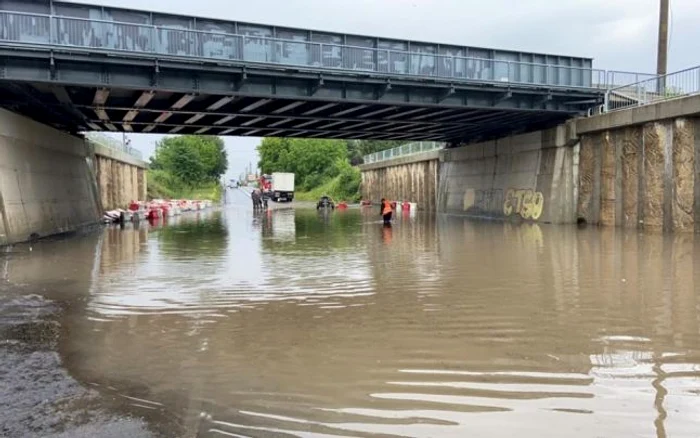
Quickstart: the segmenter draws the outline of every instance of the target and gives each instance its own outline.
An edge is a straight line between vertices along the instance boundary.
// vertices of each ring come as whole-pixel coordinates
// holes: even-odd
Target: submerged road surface
[[[231,189],[221,210],[188,214],[161,225],[106,229],[84,235],[19,247],[3,256],[0,319],[4,348],[0,378],[3,436],[74,436],[74,431],[97,430],[92,436],[271,437],[693,437],[700,431],[700,252],[693,235],[666,236],[614,230],[477,222],[451,217],[398,217],[392,228],[383,228],[377,209],[327,212],[284,206],[254,214],[245,192]]]

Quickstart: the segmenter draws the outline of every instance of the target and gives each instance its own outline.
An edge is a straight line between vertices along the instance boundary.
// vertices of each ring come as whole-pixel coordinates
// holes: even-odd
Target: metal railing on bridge
[[[700,94],[700,66],[687,69],[660,76],[656,76],[608,90],[605,100],[605,111],[612,111],[647,105],[666,100]]]
[[[642,73],[623,71],[608,71],[606,79],[606,85],[608,89],[611,89],[625,86],[629,84],[636,83],[657,77],[657,74]]]
[[[55,46],[87,49],[91,51],[122,52],[174,57],[284,65],[330,70],[363,71],[412,77],[445,78],[456,81],[473,81],[574,88],[591,88],[608,89],[608,81],[623,73],[582,67],[444,55],[431,53],[362,47],[338,44],[290,40],[260,36],[245,35],[99,20],[4,11],[0,11],[0,41],[8,44],[38,46]]]
[[[445,147],[445,143],[437,142],[412,142],[390,149],[373,153],[363,157],[364,164],[368,164],[420,153],[430,151],[442,149]]]
[[[143,161],[143,155],[141,151],[129,146],[122,141],[120,141],[100,133],[91,132],[85,134],[86,139],[89,141],[107,148],[126,153],[126,154]]]

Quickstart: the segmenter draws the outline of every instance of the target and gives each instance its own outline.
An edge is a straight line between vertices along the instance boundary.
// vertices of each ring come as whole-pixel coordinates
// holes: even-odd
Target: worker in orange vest
[[[383,198],[381,200],[381,216],[383,217],[384,225],[390,225],[393,211],[390,202]]]

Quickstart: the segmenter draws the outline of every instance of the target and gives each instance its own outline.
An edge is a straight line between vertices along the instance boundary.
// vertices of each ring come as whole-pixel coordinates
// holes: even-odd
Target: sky
[[[420,40],[440,43],[567,55],[594,58],[594,68],[653,73],[656,68],[656,42],[658,35],[658,14],[659,0],[262,0],[98,0],[70,0],[76,3],[96,4],[239,21],[404,39]],[[669,58],[669,72],[700,64],[696,49],[700,36],[700,0],[671,0]],[[237,176],[250,162],[257,163],[255,148],[260,139],[226,137],[230,177]],[[149,157],[159,136],[130,135],[131,143]]]

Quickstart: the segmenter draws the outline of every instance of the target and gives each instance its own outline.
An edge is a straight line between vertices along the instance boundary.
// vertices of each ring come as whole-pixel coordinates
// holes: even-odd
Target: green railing
[[[437,142],[429,142],[415,142],[409,143],[390,149],[370,154],[363,157],[364,164],[369,164],[405,156],[417,154],[430,151],[442,149],[445,147],[445,143]]]
[[[91,142],[107,148],[122,152],[143,161],[143,156],[142,152],[126,144],[122,141],[120,141],[100,133],[91,132],[85,134],[86,139]]]

